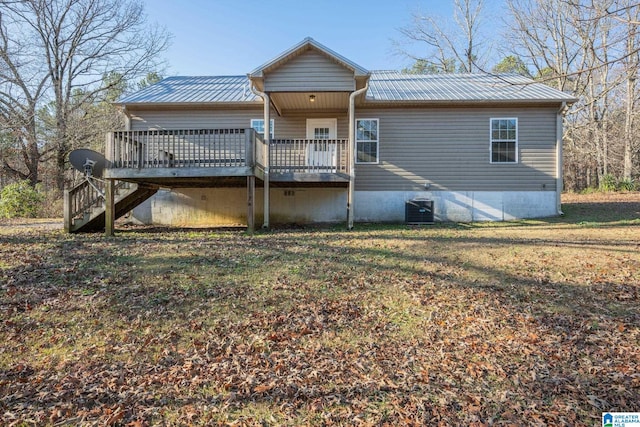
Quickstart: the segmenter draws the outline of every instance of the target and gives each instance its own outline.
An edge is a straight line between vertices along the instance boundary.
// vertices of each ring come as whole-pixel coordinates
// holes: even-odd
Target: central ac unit
[[[408,224],[434,224],[434,210],[433,208],[434,204],[433,200],[421,199],[414,199],[406,202],[405,209],[405,222]]]

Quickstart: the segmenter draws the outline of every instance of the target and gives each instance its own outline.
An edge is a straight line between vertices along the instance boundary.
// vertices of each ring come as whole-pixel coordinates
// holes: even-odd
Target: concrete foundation
[[[405,201],[417,198],[426,198],[434,201],[434,216],[436,221],[448,222],[499,221],[527,218],[549,217],[557,215],[556,204],[556,193],[552,191],[526,192],[477,192],[423,191],[355,191],[355,222],[405,222]],[[198,227],[202,226],[247,225],[247,188],[194,188],[190,189],[162,190],[133,211],[133,218],[140,223],[149,224]],[[271,193],[271,223],[334,223],[346,221],[347,207],[347,190],[343,188],[272,188]],[[257,187],[255,200],[256,212],[256,227],[260,227],[263,220],[263,190]]]
[[[434,200],[434,220],[444,222],[498,221],[529,218],[548,217],[557,215],[556,206],[556,193],[551,191],[539,192],[466,192],[431,191],[398,192],[388,191],[363,191],[356,192],[355,203],[356,221],[365,222],[403,222],[405,217],[405,201],[417,198],[422,198]]]
[[[189,189],[161,190],[153,197],[133,210],[133,221],[144,224],[200,227],[198,226],[247,225],[247,188],[194,188]],[[271,188],[271,203],[270,222],[274,224],[283,223],[292,223],[303,224],[308,223],[341,222],[346,220],[347,193],[345,188]],[[263,220],[263,190],[256,187],[255,198],[255,222],[257,228],[261,227]]]

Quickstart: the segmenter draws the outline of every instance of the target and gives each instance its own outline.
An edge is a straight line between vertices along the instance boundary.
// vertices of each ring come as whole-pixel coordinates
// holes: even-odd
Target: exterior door
[[[329,118],[327,119],[307,119],[307,133],[306,138],[314,140],[317,139],[337,139],[337,118]]]
[[[337,119],[333,118],[327,119],[307,119],[307,138],[308,142],[306,154],[306,160],[307,166],[310,166],[311,172],[322,173],[335,173],[337,169],[337,146],[335,140],[337,137]]]

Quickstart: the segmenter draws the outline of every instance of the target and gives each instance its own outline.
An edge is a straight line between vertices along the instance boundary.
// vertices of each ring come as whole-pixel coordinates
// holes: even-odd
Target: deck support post
[[[254,83],[252,82],[251,88],[252,92],[263,99],[264,133],[263,138],[265,146],[263,164],[264,168],[263,189],[263,200],[264,204],[263,211],[263,229],[268,229],[270,225],[270,156],[271,130],[270,121],[271,103],[269,94],[261,91],[256,88]]]
[[[64,228],[64,233],[69,233],[71,229],[72,215],[72,204],[71,197],[69,189],[65,189],[64,192],[63,206]]]
[[[359,95],[367,91],[369,86],[367,81],[364,87],[355,91],[350,94],[348,111],[349,117],[348,155],[348,167],[349,179],[347,199],[347,229],[351,230],[354,226],[354,222],[355,214],[354,210],[355,188],[355,159],[357,147],[356,144],[357,139],[356,137],[355,114],[355,98]]]
[[[110,237],[114,236],[115,210],[115,179],[107,179],[105,183],[105,236]]]
[[[255,176],[252,175],[247,177],[247,232],[249,235],[253,235],[255,231]]]
[[[268,229],[270,226],[270,146],[271,140],[270,111],[270,97],[266,92],[264,95],[264,141],[265,145],[264,164],[263,197],[264,202],[263,223],[263,229]]]

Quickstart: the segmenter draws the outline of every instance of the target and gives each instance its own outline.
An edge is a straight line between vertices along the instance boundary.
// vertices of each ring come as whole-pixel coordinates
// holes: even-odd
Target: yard
[[[111,239],[98,234],[68,235],[46,224],[13,222],[0,227],[0,424],[7,425],[287,425],[550,425],[599,426],[602,411],[640,411],[640,193],[616,195],[566,196],[563,218],[491,224],[449,224],[419,227],[360,224],[354,232],[344,232],[343,225],[321,229],[285,228],[248,237],[242,230],[127,228]]]

